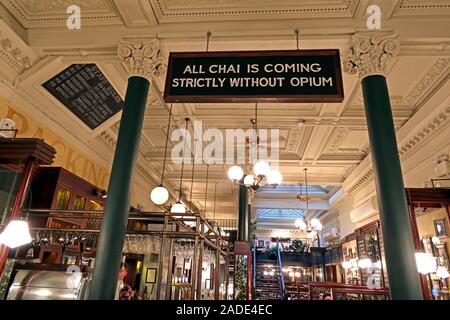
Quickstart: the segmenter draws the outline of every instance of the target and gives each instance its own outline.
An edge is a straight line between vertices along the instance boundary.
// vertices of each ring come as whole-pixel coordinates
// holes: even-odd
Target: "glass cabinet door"
[[[67,210],[68,209],[71,196],[71,192],[70,191],[63,188],[60,188],[57,194],[56,207],[55,209],[63,210]]]
[[[86,202],[86,198],[79,195],[76,195],[75,198],[73,205],[73,210],[80,211],[84,210],[84,209]]]

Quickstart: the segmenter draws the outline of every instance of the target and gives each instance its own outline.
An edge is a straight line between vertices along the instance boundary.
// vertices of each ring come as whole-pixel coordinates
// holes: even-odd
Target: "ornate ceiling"
[[[80,0],[82,28],[71,32],[64,26],[67,18],[66,8],[73,3],[69,0],[0,0],[1,10],[0,51],[6,66],[0,73],[3,85],[26,100],[31,114],[71,141],[108,168],[111,164],[118,128],[119,114],[96,130],[90,130],[74,119],[73,115],[61,111],[62,106],[41,88],[41,84],[72,63],[96,63],[121,96],[125,94],[127,74],[117,54],[118,42],[125,38],[159,39],[164,61],[170,51],[204,51],[206,43],[206,31],[212,31],[210,50],[238,50],[295,49],[294,28],[300,28],[300,48],[339,48],[342,61],[349,52],[352,34],[364,30],[368,0],[182,0]],[[356,76],[344,74],[345,99],[342,103],[306,104],[285,103],[259,104],[259,128],[279,129],[280,169],[284,177],[284,184],[293,186],[302,181],[302,169],[307,167],[311,184],[324,186],[332,191],[331,195],[316,199],[318,217],[325,214],[337,199],[331,196],[341,187],[345,194],[353,194],[371,183],[370,152],[361,89]],[[389,1],[369,1],[382,7],[384,31],[399,33],[401,50],[389,71],[388,80],[395,125],[403,142],[399,146],[404,158],[422,141],[412,135],[419,135],[424,125],[414,118],[423,108],[433,110],[439,106],[428,106],[430,98],[445,87],[448,81],[450,64],[450,1],[393,0]],[[146,113],[135,181],[139,202],[148,210],[152,210],[148,195],[153,186],[159,183],[162,168],[168,109],[162,98],[164,77],[155,77]],[[254,104],[175,104],[174,109],[175,127],[182,127],[186,116],[203,123],[203,131],[212,128],[222,130],[251,128],[250,119],[254,118]],[[235,218],[237,211],[237,187],[228,181],[226,173],[229,165],[210,165],[209,172],[207,214],[222,218]],[[284,209],[297,191],[259,192],[252,199],[257,204],[269,206],[271,210]],[[196,206],[204,209],[206,165],[196,165],[192,199]],[[181,166],[170,163],[167,169],[167,182],[173,195],[178,186]],[[186,197],[190,198],[190,184],[188,180],[182,185]],[[185,180],[190,176],[192,166],[185,167]],[[440,104],[440,112],[447,116],[446,108]],[[449,123],[446,117],[439,126]],[[304,203],[295,208],[303,210]]]

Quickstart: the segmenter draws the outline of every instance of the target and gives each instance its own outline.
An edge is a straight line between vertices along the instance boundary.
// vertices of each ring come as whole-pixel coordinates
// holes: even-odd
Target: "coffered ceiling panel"
[[[306,0],[302,1],[290,0],[280,0],[276,1],[268,0],[190,0],[189,2],[181,0],[150,0],[158,19],[159,23],[166,23],[176,21],[189,21],[193,19],[200,21],[221,20],[256,19],[271,19],[275,16],[280,18],[287,17],[302,17],[306,18],[329,17],[352,17],[358,1],[346,0]]]
[[[81,25],[100,25],[123,24],[122,19],[113,1],[111,0],[86,0],[75,2],[72,0],[1,0],[1,2],[16,18],[25,28],[38,28],[54,26],[59,27],[66,28],[66,22],[69,15],[65,12],[70,5],[78,5],[81,10]]]

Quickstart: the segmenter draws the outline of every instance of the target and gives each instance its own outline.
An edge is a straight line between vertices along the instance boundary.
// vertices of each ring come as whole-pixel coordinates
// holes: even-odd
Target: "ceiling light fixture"
[[[272,170],[270,166],[267,162],[263,160],[258,160],[253,167],[253,174],[245,175],[242,168],[238,166],[232,166],[228,171],[228,176],[235,184],[239,184],[244,185],[248,188],[252,189],[256,191],[259,187],[263,185],[263,180],[266,179],[268,184],[275,188],[279,186],[282,182],[282,176],[280,172],[276,170]],[[255,138],[253,140],[249,139],[249,143],[254,147],[254,146],[259,144],[259,138],[257,134],[257,103],[255,109],[255,119],[252,119],[253,129],[253,133]]]
[[[186,207],[181,203],[182,195],[182,186],[184,170],[186,146],[187,142],[186,141],[188,129],[189,118],[185,118],[185,123],[186,121],[185,128],[185,133],[183,143],[184,143],[183,148],[183,153],[182,164],[180,180],[179,191],[178,201],[171,207],[171,211],[169,211],[173,214],[185,214],[186,212]],[[181,218],[180,216],[176,216],[176,218]]]
[[[172,108],[173,104],[170,105],[167,131],[165,144],[164,157],[163,166],[162,170],[161,181],[159,185],[155,188],[152,191],[150,196],[153,203],[157,205],[162,205],[168,201],[169,197],[169,193],[168,191],[163,185],[165,171],[167,155],[168,140],[169,138],[170,128],[172,113]]]
[[[322,229],[322,224],[319,220],[314,218],[308,223],[307,223],[302,219],[297,219],[295,222],[295,226],[302,231],[306,231],[308,233],[314,232],[318,234]],[[305,198],[301,198],[306,200],[306,211],[304,216],[307,217],[309,208],[308,186],[307,173],[307,168],[304,169],[305,175],[305,190],[306,188],[305,194],[306,194]]]

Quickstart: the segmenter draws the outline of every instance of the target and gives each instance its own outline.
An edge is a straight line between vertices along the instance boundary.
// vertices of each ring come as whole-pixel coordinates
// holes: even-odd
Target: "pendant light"
[[[322,224],[319,219],[313,218],[307,225],[306,222],[302,219],[297,219],[295,222],[295,226],[301,230],[301,231],[305,231],[309,233],[313,233],[311,232],[317,233],[322,230]],[[304,217],[307,217],[309,209],[309,205],[308,186],[307,174],[307,170],[306,168],[304,169],[305,175],[305,183],[306,205],[306,211]]]
[[[8,223],[5,229],[0,235],[0,244],[4,244],[6,246],[10,248],[16,248],[32,242],[32,238],[30,234],[29,229],[28,222],[23,220],[13,220]]]
[[[209,170],[209,164],[207,164],[206,177],[205,194],[204,212],[205,214],[204,218],[206,219],[207,217],[207,202],[208,188]],[[204,229],[203,231],[205,234],[209,233],[209,227],[205,224],[204,225]]]
[[[194,156],[195,154],[195,148],[192,155],[192,167],[191,180],[190,193],[189,204],[190,208],[189,211],[190,213],[194,213],[192,209],[193,205],[192,203],[193,191],[194,178],[195,166],[195,160]],[[184,223],[192,228],[196,226],[196,218],[194,221],[190,220],[188,221],[184,221]],[[195,147],[195,142],[194,144],[194,149]]]
[[[207,202],[208,186],[209,170],[209,164],[207,164],[206,178],[205,189],[205,200],[204,205],[205,219],[207,216]]]
[[[169,193],[165,187],[163,185],[165,170],[167,155],[168,140],[169,138],[170,128],[172,113],[172,108],[173,104],[170,105],[167,131],[165,145],[164,158],[162,172],[161,181],[159,185],[155,188],[152,191],[150,196],[153,203],[157,205],[162,205],[168,201],[169,197]]]
[[[184,139],[182,164],[180,180],[179,192],[178,201],[171,207],[171,211],[169,211],[173,214],[185,214],[186,212],[186,207],[181,203],[182,193],[182,184],[183,180],[185,152],[187,132],[188,128],[189,118],[185,118],[186,125],[185,126],[185,134]],[[175,218],[180,218],[179,216]]]

